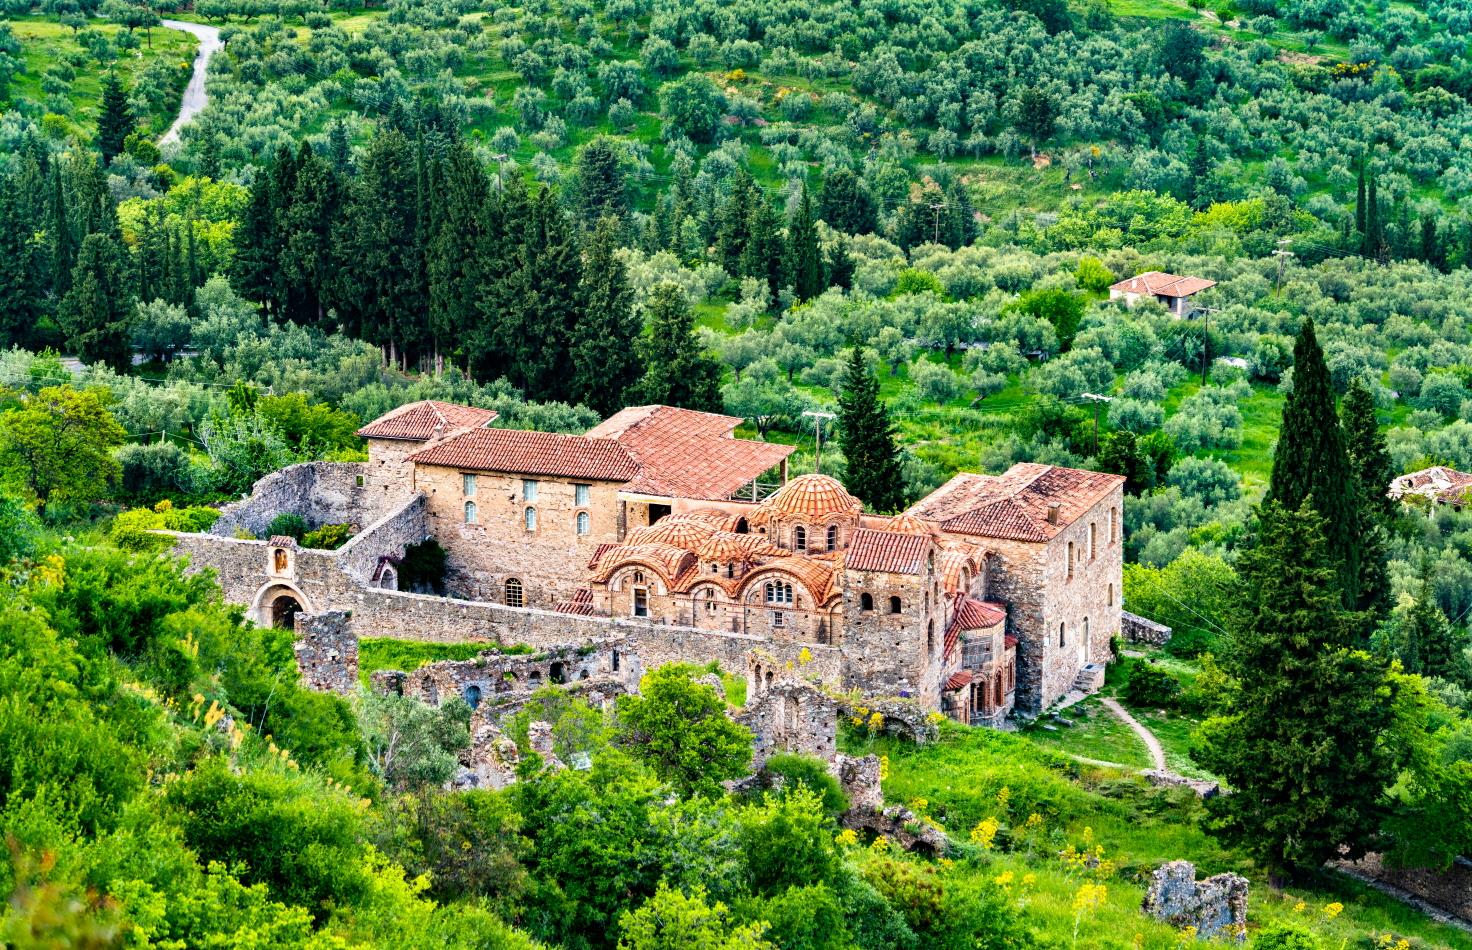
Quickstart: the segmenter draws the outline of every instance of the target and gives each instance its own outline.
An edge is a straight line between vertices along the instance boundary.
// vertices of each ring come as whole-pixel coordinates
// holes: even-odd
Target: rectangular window
[[[476,475],[467,473],[462,473],[462,493],[465,497],[470,498],[476,496],[477,480]]]
[[[574,484],[575,492],[575,506],[580,507],[585,507],[589,505],[590,501],[590,485],[584,484]]]
[[[775,610],[771,612],[771,626],[774,628],[785,628],[785,615],[783,611]]]
[[[530,479],[523,479],[522,484],[523,501],[531,502],[537,500],[538,486],[538,481]]]
[[[649,615],[647,590],[644,588],[633,588],[633,615],[637,617],[646,617]]]

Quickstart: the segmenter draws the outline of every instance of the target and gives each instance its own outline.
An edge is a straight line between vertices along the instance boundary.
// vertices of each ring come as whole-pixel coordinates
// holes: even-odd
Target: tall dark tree
[[[1366,256],[1382,260],[1387,250],[1382,210],[1378,196],[1377,178],[1372,171],[1368,177],[1366,198],[1365,223],[1361,253]]]
[[[715,238],[718,260],[729,275],[743,274],[743,261],[746,250],[751,217],[759,203],[765,203],[765,198],[760,187],[747,172],[743,171],[738,174],[729,194],[716,213]]]
[[[432,193],[436,206],[429,250],[430,309],[429,323],[438,370],[445,356],[465,356],[460,350],[477,321],[482,275],[480,254],[486,202],[490,191],[490,182],[483,168],[468,149],[457,145],[436,169]]]
[[[1198,135],[1189,162],[1189,203],[1197,210],[1205,210],[1214,198],[1211,180],[1211,175],[1214,165],[1208,148],[1206,135]]]
[[[1355,230],[1362,240],[1367,227],[1366,205],[1367,197],[1366,162],[1362,160],[1358,163],[1356,199],[1354,217]]]
[[[329,161],[318,155],[304,142],[297,155],[291,193],[282,210],[284,238],[281,268],[286,285],[284,317],[300,324],[324,326],[336,264],[336,243],[343,202],[342,184]]]
[[[847,290],[851,288],[855,270],[855,263],[850,253],[847,238],[839,237],[831,246],[827,259],[827,271],[829,284]]]
[[[1355,615],[1344,612],[1335,578],[1338,566],[1326,544],[1323,518],[1307,503],[1293,512],[1270,500],[1260,509],[1254,543],[1239,556],[1238,570],[1242,580],[1240,618],[1221,663],[1236,687],[1227,694],[1222,712],[1202,725],[1198,757],[1202,764],[1228,781],[1235,793],[1209,801],[1211,830],[1255,855],[1274,877],[1316,869],[1343,848],[1351,859],[1364,853],[1384,820],[1386,789],[1397,771],[1381,738],[1391,726],[1391,688],[1383,666],[1366,653],[1347,648],[1359,638]]]
[[[875,203],[867,188],[856,174],[848,168],[839,167],[830,172],[824,180],[818,204],[818,217],[835,230],[848,234],[865,234],[874,232],[877,222]]]
[[[581,224],[589,228],[594,227],[603,217],[611,217],[621,220],[628,214],[628,183],[624,168],[623,150],[618,141],[608,136],[597,136],[580,150],[575,161],[574,205]]]
[[[867,362],[862,347],[854,346],[850,356],[839,400],[837,435],[846,460],[845,485],[874,512],[898,511],[905,506],[907,499],[895,429],[888,416],[887,408],[879,395],[879,381]]]
[[[6,175],[0,182],[0,347],[6,348],[23,345],[30,341],[41,301],[44,295],[37,272],[32,237],[34,225],[27,215],[17,191],[17,178]]]
[[[1394,472],[1385,439],[1377,424],[1373,397],[1363,380],[1357,377],[1350,384],[1342,405],[1342,424],[1361,525],[1358,532],[1360,569],[1356,608],[1381,616],[1389,609],[1391,596],[1387,551],[1389,528],[1395,512],[1395,503],[1387,496],[1387,489]]]
[[[766,283],[773,300],[789,282],[787,251],[780,231],[781,219],[776,208],[761,193],[748,219],[745,247],[742,254],[740,272],[742,276],[760,279]]]
[[[553,193],[546,188],[533,197],[521,227],[521,242],[514,269],[507,274],[503,295],[506,302],[496,328],[498,349],[505,359],[504,377],[533,400],[566,399],[569,382],[571,334],[580,312],[581,258],[567,219]]]
[[[1326,523],[1324,528],[1331,557],[1337,562],[1338,585],[1345,608],[1358,604],[1359,564],[1357,537],[1360,526],[1358,485],[1353,480],[1328,368],[1317,340],[1311,318],[1303,322],[1294,347],[1293,388],[1285,402],[1267,497],[1293,511],[1309,499]]]
[[[639,353],[645,366],[645,374],[638,387],[639,397],[644,402],[665,404],[704,411],[719,411],[721,407],[719,388],[722,365],[702,350],[694,329],[694,315],[683,290],[673,283],[666,283],[654,289],[646,306],[647,331],[640,341]]]
[[[622,261],[617,256],[617,221],[606,217],[593,233],[585,248],[581,289],[582,313],[572,331],[571,354],[572,372],[568,396],[571,401],[581,402],[605,417],[629,404],[632,391],[643,375],[638,348],[643,322],[637,313]]]
[[[79,244],[69,212],[68,200],[64,186],[61,162],[52,161],[49,185],[47,190],[46,227],[47,248],[49,252],[49,269],[53,297],[58,300],[68,291]]]
[[[478,315],[465,330],[462,342],[469,367],[477,375],[490,380],[505,375],[511,358],[502,348],[501,324],[505,314],[518,305],[521,291],[514,280],[520,271],[531,198],[520,176],[513,176],[489,194],[479,217],[477,261],[476,267],[480,276],[479,289],[474,298]]]
[[[58,309],[58,321],[67,336],[68,344],[84,362],[105,364],[120,372],[128,368],[131,361],[128,327],[133,301],[125,252],[116,233],[92,233],[82,243],[69,288]]]
[[[791,263],[793,291],[799,300],[809,300],[821,294],[827,287],[823,257],[820,250],[813,203],[805,183],[802,188],[799,204],[788,226],[789,259]]]
[[[122,82],[115,72],[110,71],[103,79],[101,109],[98,120],[97,144],[101,155],[103,165],[110,163],[112,159],[123,152],[128,135],[135,131],[136,125]]]

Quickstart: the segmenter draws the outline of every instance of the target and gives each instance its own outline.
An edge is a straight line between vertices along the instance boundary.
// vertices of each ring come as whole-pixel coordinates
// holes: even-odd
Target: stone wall
[[[1370,853],[1359,861],[1347,864],[1348,868],[1372,879],[1404,890],[1433,906],[1468,923],[1472,923],[1472,862],[1461,858],[1444,871],[1417,868],[1401,869],[1387,867],[1380,854]]]
[[[921,697],[938,706],[942,671],[945,616],[938,574],[932,569],[918,575],[846,570],[843,585],[843,628],[839,641],[845,656],[845,688],[861,688],[867,692]],[[898,596],[900,613],[892,613],[890,601]],[[872,609],[863,609],[865,593],[871,598]]]
[[[640,672],[637,663],[632,662],[628,646],[622,639],[595,643],[565,644],[531,654],[505,654],[489,650],[472,660],[429,663],[408,674],[402,684],[401,693],[436,706],[451,696],[460,696],[475,709],[484,703],[495,706],[498,697],[524,692],[528,694],[548,684],[560,685],[585,681],[594,676],[626,681],[631,677],[636,683]]]
[[[333,560],[338,567],[359,583],[370,583],[381,558],[401,559],[408,546],[422,542],[429,536],[426,501],[423,495],[415,495],[391,507],[381,518],[350,539],[347,544],[333,552]]]
[[[1121,611],[1121,636],[1127,642],[1162,646],[1170,641],[1173,632],[1172,628],[1126,611]]]
[[[313,528],[326,524],[349,524],[361,526],[373,522],[394,503],[410,494],[406,485],[391,496],[381,490],[374,492],[366,487],[367,464],[363,463],[312,462],[289,466],[256,481],[248,497],[224,507],[210,531],[214,535],[232,537],[241,529],[256,537],[265,537],[272,519],[283,513],[299,514]]]
[[[1248,898],[1248,881],[1239,875],[1227,873],[1196,881],[1194,864],[1187,861],[1171,861],[1154,871],[1142,909],[1149,915],[1179,930],[1191,927],[1198,939],[1226,938],[1241,941],[1245,940]]]
[[[298,614],[295,619],[295,658],[304,685],[310,689],[347,694],[352,692],[358,687],[358,638],[351,632],[350,616],[345,611],[329,611],[316,615]]]
[[[746,706],[732,718],[752,731],[754,739],[753,770],[760,770],[771,756],[783,753],[807,754],[832,764],[836,755],[838,704],[812,684],[788,677],[767,687],[764,682],[757,693],[748,692]]]
[[[447,588],[458,597],[505,603],[507,579],[521,580],[525,606],[547,606],[571,597],[574,590],[585,583],[589,561],[600,543],[616,543],[620,538],[617,483],[474,473],[474,496],[466,495],[465,473],[457,469],[421,465],[416,467],[414,487],[427,497],[431,531],[448,553]],[[589,514],[589,533],[577,535],[577,514]],[[587,486],[588,505],[576,505],[578,484]],[[526,510],[535,511],[535,531],[526,529]],[[536,482],[535,500],[525,499],[527,481]],[[475,522],[466,522],[466,502],[475,504]]]

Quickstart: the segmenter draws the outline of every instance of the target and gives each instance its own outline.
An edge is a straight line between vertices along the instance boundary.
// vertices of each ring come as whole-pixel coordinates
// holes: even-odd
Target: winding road
[[[180,131],[184,125],[205,108],[207,102],[206,83],[207,69],[210,58],[223,47],[218,28],[200,24],[164,18],[162,25],[167,28],[185,31],[198,38],[199,44],[190,80],[184,92],[178,116],[160,140],[160,146],[178,140]]]

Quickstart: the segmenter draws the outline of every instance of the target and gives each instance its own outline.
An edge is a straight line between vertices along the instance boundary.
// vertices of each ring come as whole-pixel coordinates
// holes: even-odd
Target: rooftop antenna
[[[822,425],[824,420],[832,420],[836,418],[834,413],[822,411],[808,410],[802,413],[803,416],[813,418],[815,427],[815,473],[821,473],[821,465]]]

